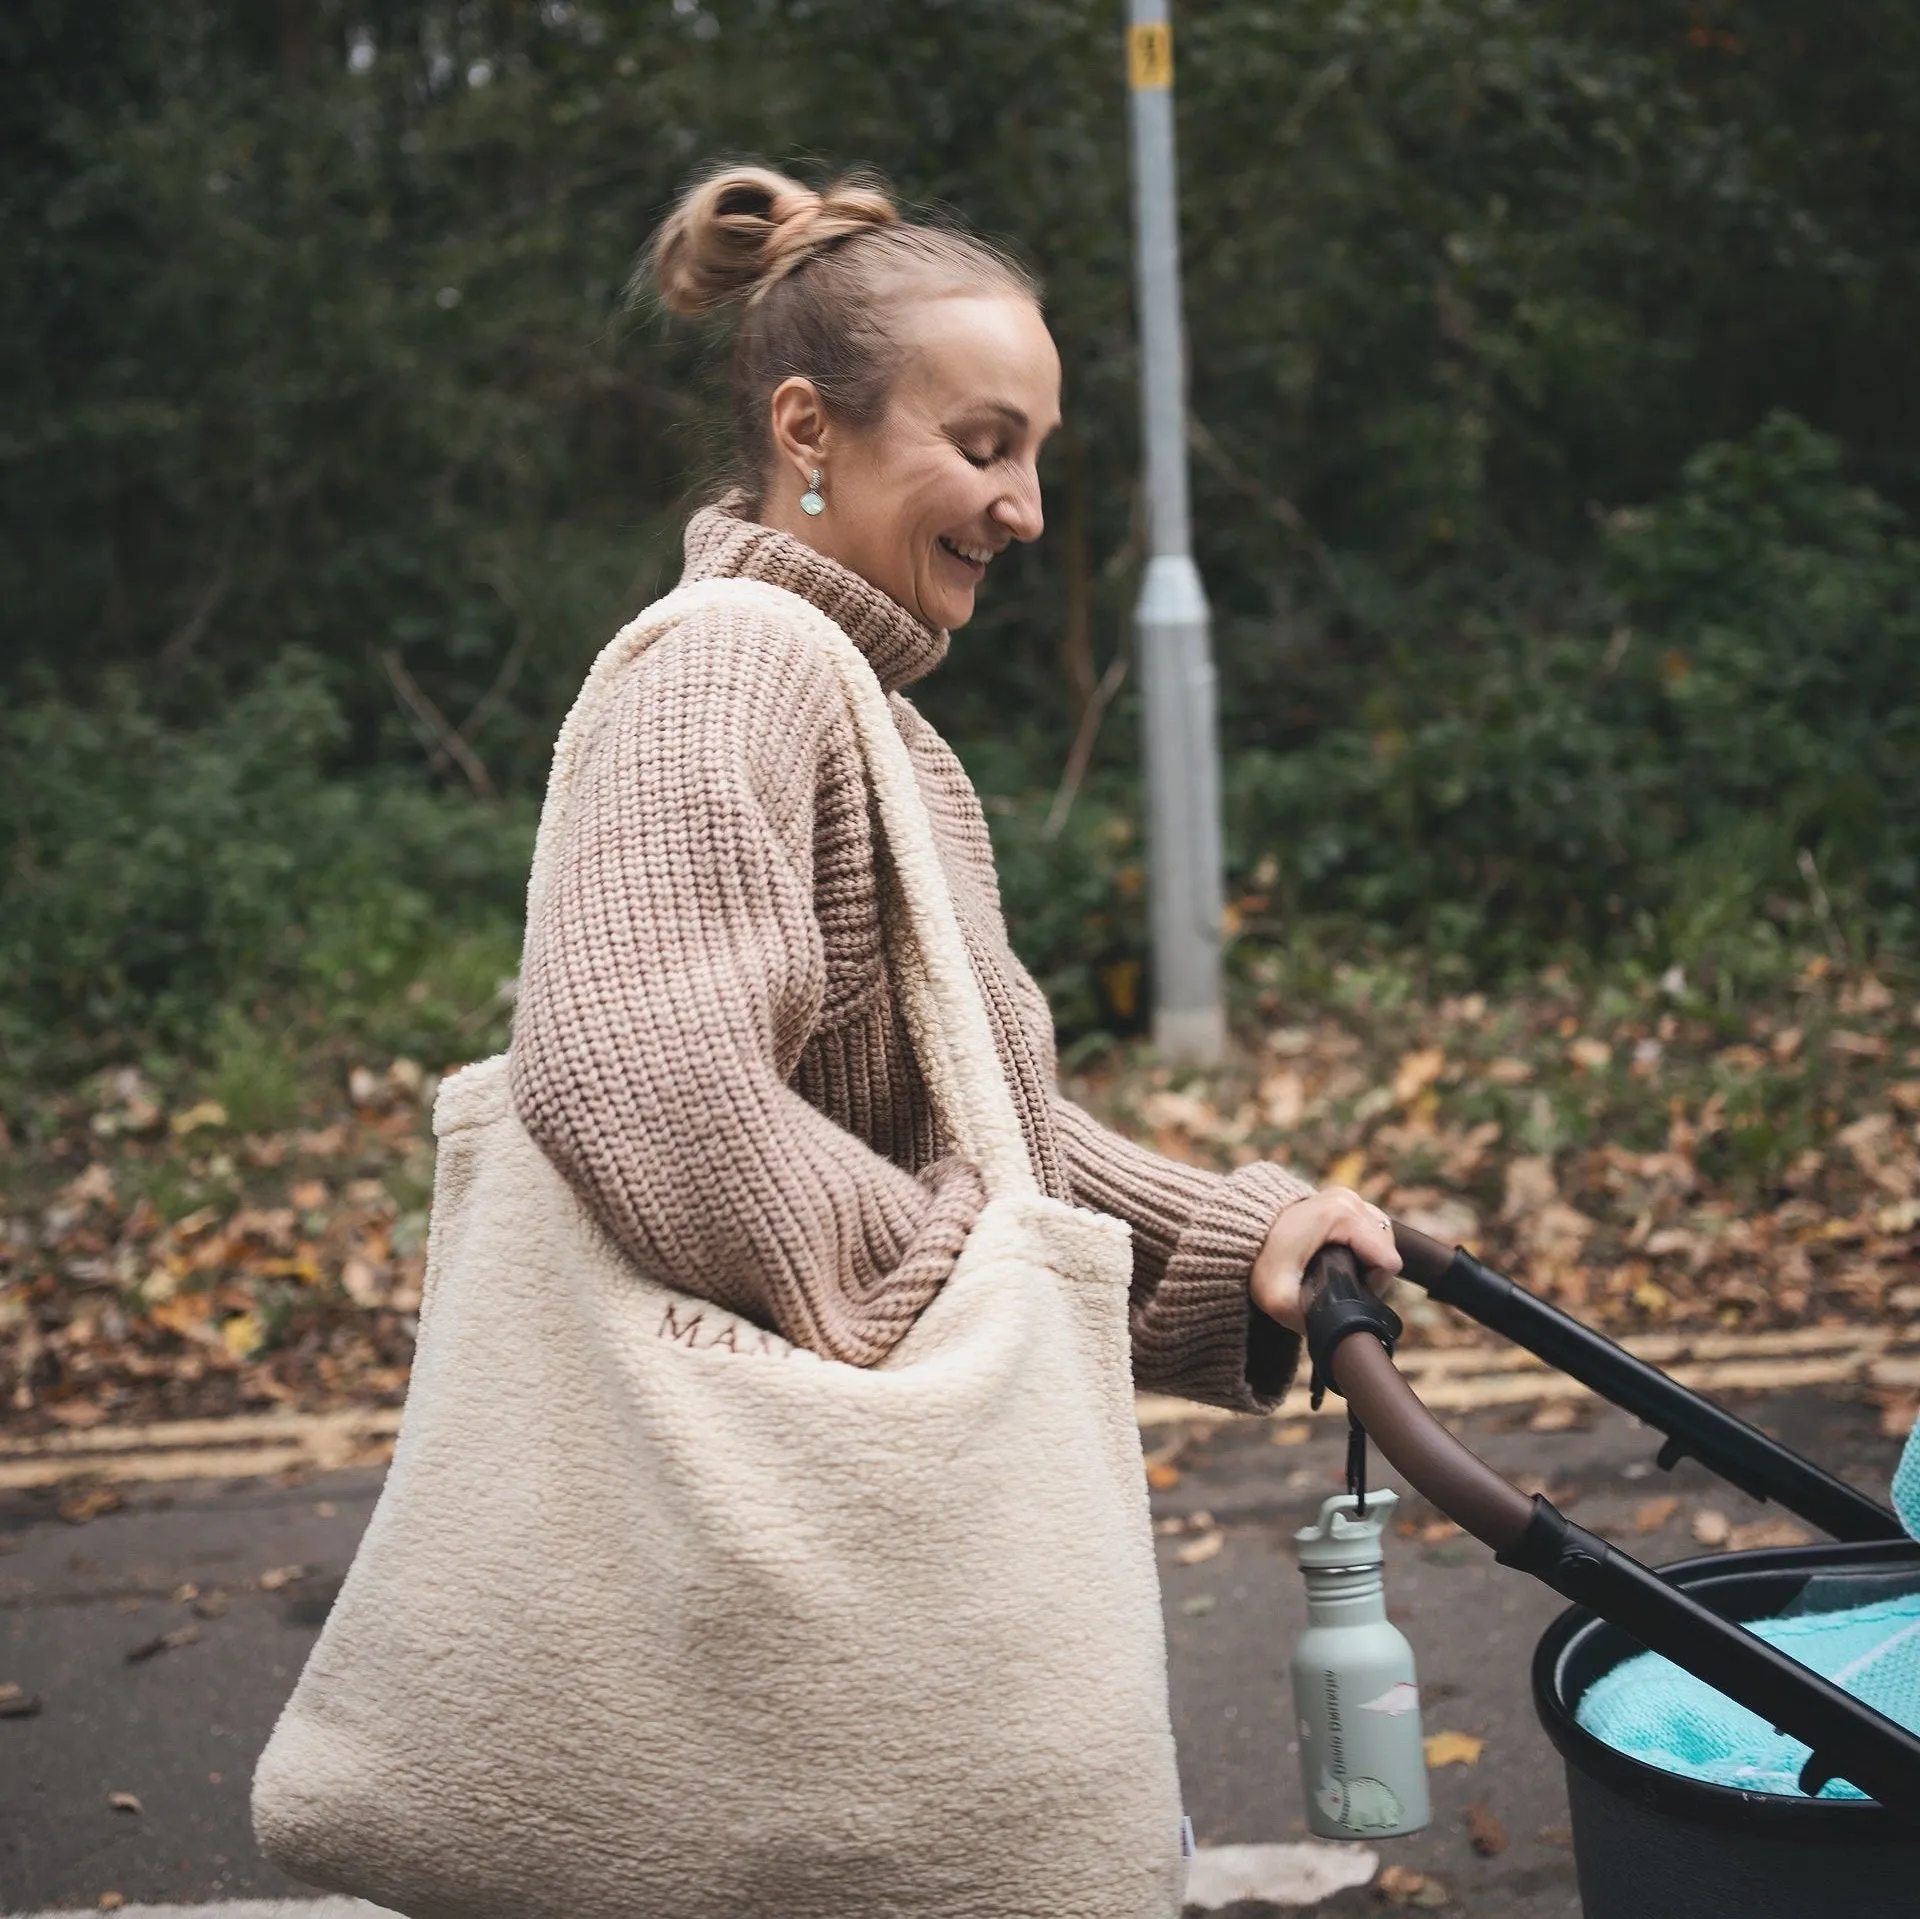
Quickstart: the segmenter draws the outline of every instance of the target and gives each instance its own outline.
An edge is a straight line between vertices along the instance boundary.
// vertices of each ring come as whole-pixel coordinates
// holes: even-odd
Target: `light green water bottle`
[[[1324,1501],[1318,1521],[1295,1533],[1296,1550],[1306,1583],[1309,1623],[1294,1652],[1291,1671],[1309,1828],[1323,1838],[1360,1840],[1413,1832],[1427,1826],[1431,1817],[1413,1653],[1407,1639],[1386,1617],[1382,1578],[1382,1533],[1398,1502],[1391,1490],[1369,1494],[1362,1517],[1354,1494],[1335,1495]]]

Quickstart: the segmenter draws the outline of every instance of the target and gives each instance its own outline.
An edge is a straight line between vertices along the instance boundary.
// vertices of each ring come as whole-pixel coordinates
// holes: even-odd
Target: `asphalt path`
[[[0,1680],[41,1701],[31,1716],[0,1718],[0,1912],[34,1912],[311,1897],[256,1855],[246,1813],[251,1766],[315,1636],[379,1489],[377,1468],[322,1474],[124,1488],[126,1506],[76,1526],[58,1518],[50,1491],[0,1494]],[[1344,1443],[1337,1422],[1246,1422],[1153,1430],[1147,1440],[1178,1477],[1155,1495],[1176,1726],[1187,1804],[1203,1847],[1280,1846],[1306,1838],[1286,1669],[1304,1607],[1289,1537],[1341,1483]],[[1468,1734],[1479,1758],[1435,1770],[1431,1827],[1372,1847],[1386,1880],[1336,1893],[1312,1908],[1327,1915],[1381,1914],[1383,1885],[1416,1906],[1498,1919],[1573,1919],[1579,1908],[1560,1763],[1537,1726],[1527,1691],[1530,1653],[1559,1601],[1414,1505],[1388,1546],[1389,1609],[1416,1648],[1426,1731]],[[1657,1563],[1699,1551],[1688,1527],[1707,1508],[1738,1526],[1771,1514],[1688,1463],[1671,1476],[1652,1470],[1653,1437],[1608,1407],[1567,1431],[1532,1431],[1526,1407],[1454,1418],[1455,1429],[1509,1476],[1547,1490],[1573,1516]],[[1831,1389],[1748,1400],[1740,1410],[1883,1499],[1898,1450],[1861,1398]],[[1301,1908],[1285,1867],[1261,1895],[1207,1908],[1238,1919]],[[1678,1497],[1657,1526],[1655,1499]]]

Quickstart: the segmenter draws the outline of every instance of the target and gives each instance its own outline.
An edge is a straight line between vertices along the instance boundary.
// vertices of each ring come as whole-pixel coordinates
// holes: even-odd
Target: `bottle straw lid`
[[[1358,1502],[1352,1493],[1332,1495],[1323,1502],[1318,1521],[1297,1530],[1294,1535],[1298,1561],[1303,1568],[1359,1568],[1383,1563],[1382,1531],[1398,1505],[1398,1493],[1388,1488],[1368,1493],[1364,1518],[1357,1512]]]

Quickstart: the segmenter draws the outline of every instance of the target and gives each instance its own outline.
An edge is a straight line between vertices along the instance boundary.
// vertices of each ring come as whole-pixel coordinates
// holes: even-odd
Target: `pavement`
[[[121,1478],[122,1506],[76,1524],[60,1517],[57,1486],[0,1488],[0,1681],[41,1702],[30,1716],[9,1716],[0,1691],[0,1913],[117,1911],[141,1919],[372,1919],[373,1908],[314,1896],[258,1857],[246,1810],[252,1765],[316,1635],[380,1487],[378,1465],[326,1471],[298,1463],[215,1478]],[[1411,1501],[1387,1552],[1388,1605],[1417,1652],[1426,1732],[1458,1732],[1455,1761],[1432,1772],[1434,1821],[1423,1833],[1357,1848],[1307,1844],[1286,1667],[1305,1609],[1288,1537],[1342,1481],[1344,1435],[1338,1419],[1213,1422],[1163,1404],[1149,1412],[1145,1440],[1163,1485],[1155,1494],[1175,1719],[1186,1798],[1200,1844],[1188,1910],[1248,1919],[1283,1911],[1380,1917],[1394,1902],[1488,1919],[1577,1919],[1579,1909],[1561,1765],[1536,1724],[1527,1689],[1532,1647],[1561,1602]],[[1689,1463],[1670,1476],[1653,1469],[1654,1437],[1611,1408],[1540,1397],[1449,1416],[1449,1424],[1497,1467],[1656,1564],[1701,1551],[1692,1531],[1778,1518]],[[1863,1389],[1830,1383],[1742,1398],[1741,1412],[1882,1499],[1898,1452]]]

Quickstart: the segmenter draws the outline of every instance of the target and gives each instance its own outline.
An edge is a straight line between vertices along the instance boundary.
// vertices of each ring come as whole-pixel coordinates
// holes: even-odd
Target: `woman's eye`
[[[978,469],[983,470],[990,466],[998,456],[996,451],[983,451],[962,447],[962,453],[968,463]]]

